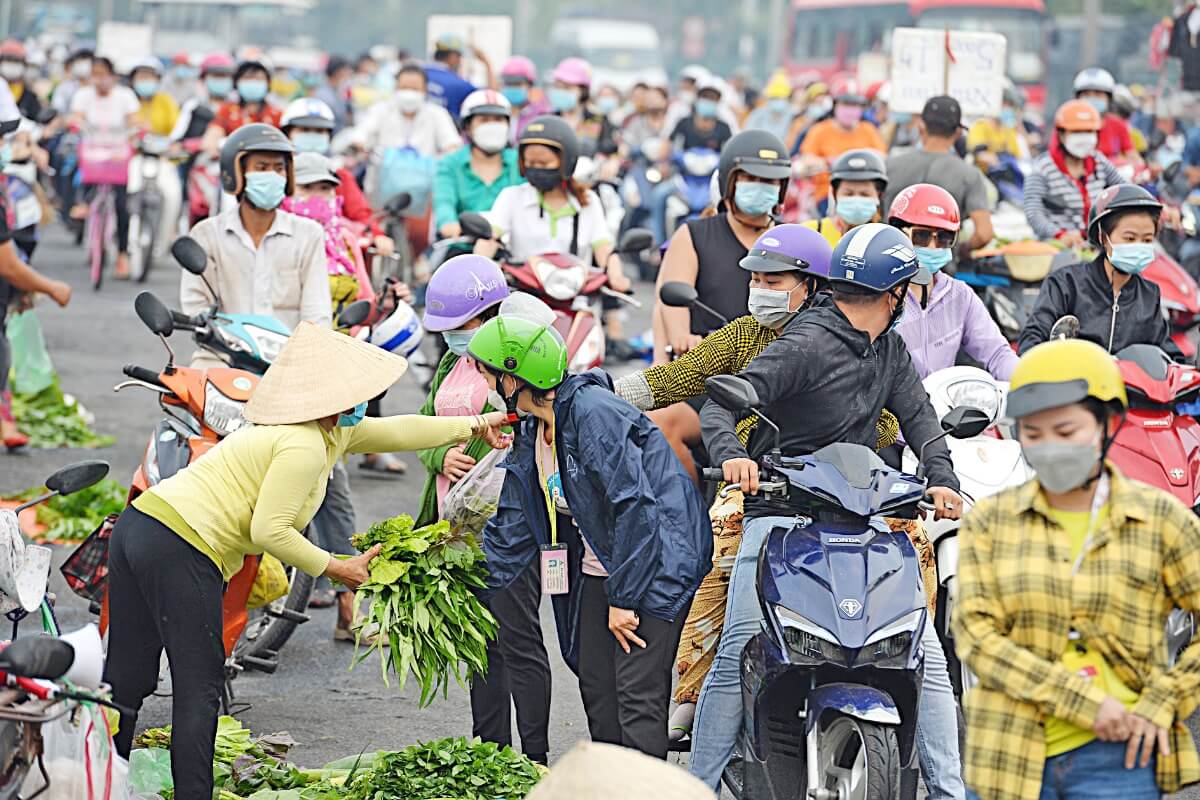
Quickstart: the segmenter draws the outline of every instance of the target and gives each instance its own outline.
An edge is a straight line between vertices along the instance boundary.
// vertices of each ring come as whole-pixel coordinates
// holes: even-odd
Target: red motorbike
[[[605,270],[597,268],[570,254],[556,253],[541,254],[523,262],[512,259],[502,245],[497,258],[512,288],[536,296],[554,310],[556,317],[554,325],[568,347],[568,370],[577,372],[602,365],[606,348],[600,300],[602,296],[613,297],[640,308],[640,301],[610,288]],[[638,253],[653,247],[653,236],[647,229],[630,228],[622,236],[613,255]],[[458,217],[465,241],[494,238],[491,225],[482,214],[467,212]]]
[[[1168,318],[1172,332],[1172,339],[1185,357],[1191,360],[1196,356],[1197,349],[1187,334],[1200,323],[1200,284],[1173,258],[1159,247],[1159,254],[1140,275],[1159,287],[1162,307]]]

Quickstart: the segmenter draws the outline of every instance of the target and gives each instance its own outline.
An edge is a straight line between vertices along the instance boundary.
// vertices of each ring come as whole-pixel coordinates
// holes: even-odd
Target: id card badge
[[[568,552],[565,545],[551,545],[542,545],[540,555],[542,593],[546,595],[560,595],[568,593],[569,589],[568,578]]]

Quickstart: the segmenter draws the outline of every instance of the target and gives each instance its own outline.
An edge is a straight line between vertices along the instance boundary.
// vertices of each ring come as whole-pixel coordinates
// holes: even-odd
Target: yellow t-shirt
[[[1094,682],[1108,694],[1121,702],[1128,708],[1132,708],[1138,700],[1138,695],[1121,682],[1105,659],[1096,652],[1087,648],[1085,642],[1076,640],[1067,642],[1060,660],[1067,669]],[[1062,754],[1083,746],[1096,738],[1092,731],[1056,717],[1047,717],[1045,721],[1046,756],[1050,757]],[[1049,513],[1050,518],[1064,528],[1070,539],[1072,561],[1078,557],[1086,540],[1091,513],[1066,511],[1050,508]],[[1108,510],[1106,505],[1097,514],[1097,519],[1107,516]]]
[[[844,235],[832,218],[825,217],[818,220],[808,220],[801,223],[804,226],[817,231],[828,241],[831,247],[836,247]]]
[[[990,152],[997,155],[1005,153],[1015,156],[1020,155],[1020,147],[1017,134],[1015,129],[1002,127],[996,124],[991,119],[983,118],[976,121],[969,130],[967,140],[967,147],[970,152],[982,145]]]
[[[169,136],[174,129],[179,117],[179,108],[174,99],[168,94],[159,92],[148,100],[139,100],[140,108],[138,116],[149,128],[151,133],[158,136]]]

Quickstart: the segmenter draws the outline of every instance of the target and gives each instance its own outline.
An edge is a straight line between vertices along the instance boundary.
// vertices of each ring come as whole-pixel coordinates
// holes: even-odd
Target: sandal
[[[336,603],[336,593],[332,590],[314,592],[310,597],[308,604],[308,608],[321,609],[333,607]]]
[[[389,476],[401,476],[407,472],[407,464],[390,453],[366,454],[359,464],[359,468],[366,472]]]

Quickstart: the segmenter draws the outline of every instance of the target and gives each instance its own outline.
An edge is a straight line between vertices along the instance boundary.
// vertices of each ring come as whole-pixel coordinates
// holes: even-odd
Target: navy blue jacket
[[[565,497],[580,531],[610,575],[605,584],[610,605],[670,621],[683,612],[712,563],[712,531],[701,496],[659,430],[645,415],[613,393],[611,378],[599,368],[567,377],[556,393],[554,404],[557,455]],[[538,557],[540,546],[550,544],[549,518],[534,455],[537,419],[525,419],[503,465],[507,472],[496,514],[485,527],[483,547],[488,559],[490,589],[506,587]],[[553,598],[561,648],[568,666],[577,667],[582,544],[569,518],[560,515],[557,527],[559,542],[567,545],[570,558],[569,594]]]

